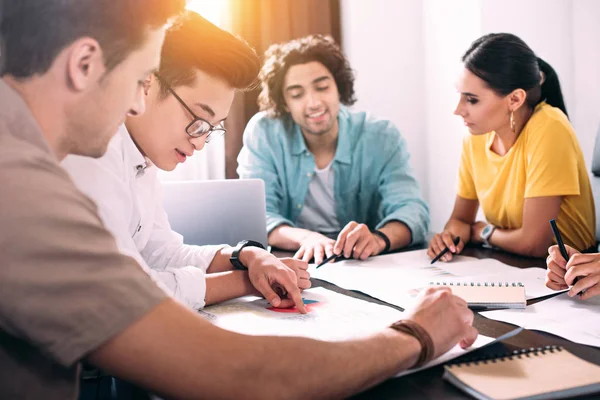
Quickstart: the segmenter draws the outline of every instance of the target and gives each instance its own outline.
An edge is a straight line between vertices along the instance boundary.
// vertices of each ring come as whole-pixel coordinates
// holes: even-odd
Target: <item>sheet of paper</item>
[[[538,330],[548,332],[578,343],[595,346],[600,346],[600,296],[585,301],[569,297],[566,292],[557,296],[529,306],[522,310],[504,310],[490,311],[481,313],[485,317],[521,326],[528,329]]]
[[[374,268],[394,268],[400,266],[407,266],[414,265],[418,266],[429,265],[431,261],[427,254],[427,249],[419,250],[404,252],[389,254],[370,258],[364,261],[354,260],[346,260],[333,263],[327,264],[317,270],[318,271],[323,270],[329,267],[346,263],[353,265],[362,265]],[[472,261],[477,260],[477,258],[459,255],[454,257],[452,263],[448,263],[448,265],[468,261]],[[311,269],[314,269],[315,265],[311,264]],[[444,264],[442,263],[437,263],[433,265]]]
[[[424,365],[423,367],[417,369],[405,371],[398,374],[394,377],[400,377],[421,371],[422,370],[444,363],[480,348],[482,348],[507,339],[517,335],[524,329],[522,328],[517,328],[495,339],[480,334],[472,346],[466,349],[462,349],[458,344],[441,356]]]
[[[432,280],[449,278],[455,276],[452,272],[448,271],[442,263],[431,265],[425,249],[417,251],[392,254],[370,258],[364,261],[356,260],[348,260],[327,264],[318,269],[313,265],[308,269],[312,276],[330,282],[347,289],[360,291],[376,298],[405,308],[413,302],[414,294],[409,290],[427,285]],[[466,264],[476,260],[475,258],[459,256],[454,263]]]
[[[354,298],[322,288],[314,288],[303,291],[303,296],[309,312],[305,314],[301,314],[295,310],[285,310],[272,308],[266,300],[252,296],[231,300],[220,304],[207,307],[199,314],[222,328],[245,334],[257,335],[300,336],[330,341],[351,339],[368,335],[379,331],[397,320],[402,319],[403,313],[390,307],[384,306]]]
[[[300,336],[329,341],[347,340],[366,336],[377,332],[394,322],[402,318],[404,313],[388,307],[353,298],[322,288],[311,288],[302,293],[310,313],[302,315],[296,311],[290,312],[275,310],[263,299],[250,296],[207,307],[199,314],[221,328],[241,333],[255,335]],[[397,376],[404,376],[437,365],[507,337],[506,335],[496,340],[480,334],[474,345],[467,349],[461,349],[458,345],[440,357],[420,369],[405,371]]]
[[[526,297],[530,299],[552,294],[551,290],[545,287],[544,282],[545,271],[540,268],[521,269],[507,265],[497,260],[491,259],[478,259],[470,257],[459,256],[449,263],[439,262],[431,265],[425,250],[392,254],[370,258],[364,261],[354,260],[346,260],[325,265],[318,269],[313,265],[309,268],[310,276],[330,282],[346,289],[359,291],[386,302],[405,308],[409,307],[413,304],[416,293],[431,282],[461,281],[474,282],[522,282],[526,288]]]

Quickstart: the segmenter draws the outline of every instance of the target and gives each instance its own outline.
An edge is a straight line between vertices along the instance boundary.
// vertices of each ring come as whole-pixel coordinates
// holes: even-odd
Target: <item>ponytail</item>
[[[524,89],[527,94],[527,107],[535,108],[540,102],[545,101],[550,105],[558,108],[568,117],[558,77],[554,69],[547,63],[536,55],[524,41],[515,35],[507,33],[492,33],[481,37],[474,42],[463,56],[462,60],[466,68],[475,75],[483,80],[492,90],[504,97],[516,89]]]
[[[545,78],[541,86],[541,96],[539,102],[544,101],[551,106],[556,107],[562,110],[564,114],[568,116],[561,89],[560,83],[557,75],[554,69],[544,60],[538,57],[537,59],[540,71],[543,73]]]

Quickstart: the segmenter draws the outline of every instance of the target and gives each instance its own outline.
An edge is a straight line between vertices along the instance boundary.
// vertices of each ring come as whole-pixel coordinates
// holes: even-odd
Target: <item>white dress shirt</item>
[[[172,230],[162,204],[162,188],[157,176],[157,168],[142,155],[128,133],[126,127],[122,125],[117,134],[111,141],[105,155],[98,159],[70,155],[61,164],[69,173],[80,190],[97,203],[99,213],[107,229],[114,235],[121,250],[137,259],[145,270],[159,285],[176,299],[196,310],[205,306],[206,283],[205,274],[216,253],[225,246],[196,246],[184,244],[182,236]]]

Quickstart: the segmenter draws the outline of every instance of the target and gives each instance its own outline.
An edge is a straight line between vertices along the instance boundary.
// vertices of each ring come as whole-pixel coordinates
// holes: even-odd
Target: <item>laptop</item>
[[[236,180],[187,181],[163,182],[163,203],[172,229],[182,235],[186,244],[200,245],[223,244],[235,245],[242,240],[252,240],[260,242],[267,248],[265,186],[263,181],[259,179]]]

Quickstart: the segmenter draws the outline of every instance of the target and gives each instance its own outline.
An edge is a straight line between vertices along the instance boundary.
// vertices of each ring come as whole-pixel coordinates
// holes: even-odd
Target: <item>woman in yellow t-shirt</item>
[[[461,97],[454,113],[461,116],[470,133],[464,140],[459,173],[458,191],[453,212],[443,232],[436,234],[430,242],[428,253],[432,258],[448,246],[453,254],[460,253],[467,242],[483,243],[514,253],[527,256],[543,257],[554,240],[548,220],[556,219],[564,242],[581,251],[595,245],[595,213],[591,188],[582,153],[574,131],[568,119],[557,75],[550,65],[538,58],[521,39],[511,34],[502,33],[485,35],[474,42],[462,58],[464,68],[457,85]],[[477,209],[481,206],[487,222],[476,221]],[[458,235],[462,240],[454,247],[453,240]],[[448,262],[453,256],[448,253],[441,259]]]

